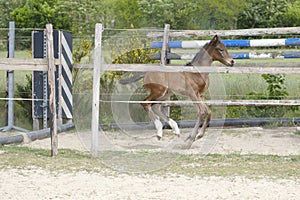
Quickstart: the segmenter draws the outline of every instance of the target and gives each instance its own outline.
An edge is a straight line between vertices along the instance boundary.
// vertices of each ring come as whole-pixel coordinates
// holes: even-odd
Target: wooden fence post
[[[91,148],[92,156],[95,157],[98,155],[99,135],[99,108],[100,88],[100,84],[101,64],[101,50],[102,30],[103,30],[102,25],[97,23],[95,26],[95,41],[94,54],[93,85],[93,94],[92,115],[92,135]]]
[[[168,45],[169,41],[170,24],[165,24],[164,30],[163,41],[161,53],[161,65],[164,66],[168,64],[170,64],[170,60],[167,59],[167,55],[169,51]],[[166,116],[170,116],[170,107],[168,106],[162,106],[162,111]],[[167,99],[170,100],[170,97]]]
[[[55,75],[54,52],[53,43],[53,29],[52,24],[47,24],[46,27],[47,50],[48,70],[48,75],[49,95],[50,125],[51,147],[51,156],[57,156],[58,152],[58,146],[57,125],[57,121],[56,106]]]

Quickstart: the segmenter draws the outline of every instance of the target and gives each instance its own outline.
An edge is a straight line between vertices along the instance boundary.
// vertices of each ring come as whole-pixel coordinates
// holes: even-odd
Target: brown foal
[[[150,94],[143,101],[166,101],[171,95],[175,94],[187,96],[193,101],[197,111],[198,118],[192,132],[187,139],[193,141],[197,140],[203,136],[211,118],[211,112],[208,106],[205,104],[203,95],[207,90],[209,86],[209,73],[179,72],[146,72],[144,76],[144,86],[149,90]],[[211,66],[213,61],[218,61],[227,66],[233,66],[234,62],[227,50],[225,46],[217,35],[213,37],[213,39],[202,48],[196,55],[191,62],[186,65],[191,66]],[[175,133],[175,134],[180,135],[180,131],[176,122],[167,116],[161,109],[161,103],[143,103],[141,104],[148,113],[151,119],[154,123],[157,130],[157,137],[160,139],[163,135],[161,119],[169,124]],[[202,128],[198,131],[201,124],[205,118]]]

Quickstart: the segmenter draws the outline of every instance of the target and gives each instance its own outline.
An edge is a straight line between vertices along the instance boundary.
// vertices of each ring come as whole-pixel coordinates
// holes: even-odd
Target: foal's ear
[[[215,42],[219,41],[220,39],[218,35],[215,35],[212,40]]]
[[[220,41],[220,39],[218,35],[215,35],[210,42],[210,44],[215,45]]]

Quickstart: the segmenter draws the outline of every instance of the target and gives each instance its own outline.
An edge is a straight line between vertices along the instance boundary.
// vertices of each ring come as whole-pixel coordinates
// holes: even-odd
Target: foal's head
[[[206,45],[204,47],[210,56],[213,61],[218,61],[227,66],[232,66],[234,65],[234,61],[228,52],[225,46],[221,41],[219,37],[220,36],[215,35],[211,41]]]

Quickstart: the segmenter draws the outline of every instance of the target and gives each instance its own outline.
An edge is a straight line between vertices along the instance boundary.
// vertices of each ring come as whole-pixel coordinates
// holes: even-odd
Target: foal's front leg
[[[207,105],[204,103],[204,99],[202,96],[198,96],[195,92],[195,94],[190,96],[190,98],[196,103],[194,104],[197,110],[197,114],[198,118],[196,123],[192,131],[192,132],[186,140],[194,141],[201,138],[204,135],[206,127],[207,127],[209,122],[211,118],[211,112]],[[205,117],[206,117],[206,119],[201,129],[199,131],[199,128]]]
[[[211,119],[211,111],[207,105],[205,104],[203,104],[203,112],[204,117],[206,117],[202,127],[196,136],[195,140],[197,140],[203,137],[205,133],[205,131],[208,126]]]
[[[199,103],[195,103],[195,104],[197,111],[197,116],[198,118],[194,127],[191,133],[187,138],[186,141],[189,141],[194,142],[196,139],[197,134],[198,136],[198,130],[203,120],[203,115],[201,113],[201,107]],[[195,99],[194,101],[196,101]]]

